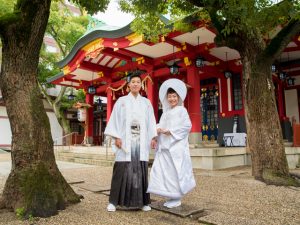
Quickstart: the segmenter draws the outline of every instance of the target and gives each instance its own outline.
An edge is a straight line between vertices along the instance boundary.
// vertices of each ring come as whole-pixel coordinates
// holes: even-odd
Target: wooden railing
[[[56,147],[61,139],[62,141],[62,145],[67,146],[75,145],[79,145],[83,144],[84,140],[84,135],[77,134],[79,133],[77,132],[73,132],[71,133],[58,138],[54,139],[54,145],[56,145]],[[93,136],[93,145],[100,145],[102,144],[102,140],[101,136]]]
[[[79,135],[78,133],[74,133],[72,136],[71,143],[71,145],[79,145],[83,144],[84,140],[84,135]],[[102,140],[101,136],[93,136],[93,145],[97,145],[98,146],[102,145]]]

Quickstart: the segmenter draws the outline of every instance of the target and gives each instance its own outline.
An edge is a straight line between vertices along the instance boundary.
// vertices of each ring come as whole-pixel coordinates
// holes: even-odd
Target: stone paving
[[[182,201],[184,205],[196,209],[201,209],[198,213],[184,218],[168,213],[154,209],[149,212],[122,210],[112,213],[108,213],[106,209],[108,198],[107,194],[100,192],[93,192],[88,190],[87,186],[96,187],[106,187],[110,185],[112,171],[112,167],[103,167],[61,162],[57,162],[62,173],[68,181],[75,181],[72,186],[77,193],[82,194],[84,198],[81,203],[70,206],[65,210],[60,211],[58,215],[48,218],[35,218],[34,221],[21,221],[16,218],[15,214],[6,210],[0,210],[0,225],[15,225],[26,224],[49,225],[74,225],[78,224],[91,225],[103,224],[107,225],[140,224],[146,225],[167,224],[184,224],[251,225],[300,225],[300,188],[278,187],[271,185],[267,185],[252,178],[250,167],[243,167],[217,171],[198,170],[194,170],[197,187],[185,196]],[[8,154],[0,154],[0,194],[2,191],[9,171],[10,165]],[[150,196],[153,200],[158,202],[164,200],[157,196]],[[300,169],[292,171],[300,175]],[[81,184],[85,184],[85,188],[82,188]]]

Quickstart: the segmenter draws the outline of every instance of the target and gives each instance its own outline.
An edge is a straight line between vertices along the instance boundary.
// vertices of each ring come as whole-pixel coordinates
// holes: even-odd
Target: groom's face
[[[139,93],[142,84],[141,83],[141,79],[138,77],[133,77],[130,81],[128,85],[130,90],[133,94],[138,93]]]

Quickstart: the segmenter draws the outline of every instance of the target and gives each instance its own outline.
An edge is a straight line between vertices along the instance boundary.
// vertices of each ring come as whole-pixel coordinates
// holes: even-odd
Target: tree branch
[[[212,9],[208,11],[211,19],[211,21],[214,26],[217,30],[220,35],[221,33],[221,32],[225,27],[225,26],[223,23],[222,25],[219,19],[218,20],[217,10],[213,8]]]
[[[61,44],[61,42],[63,41],[59,40],[57,33],[53,27],[54,26],[50,26],[50,28],[52,32],[51,36],[52,34],[52,36],[55,40],[59,48],[62,53],[63,57],[67,56],[66,55],[66,53]]]
[[[223,30],[225,26],[221,22],[218,17],[219,17],[217,13],[224,5],[225,4],[220,2],[222,1],[217,0],[211,1],[201,0],[203,1],[193,0],[189,0],[190,3],[198,7],[201,7],[206,9],[210,16],[211,22],[214,28],[218,31],[219,35],[221,35],[221,31]],[[217,37],[217,39],[223,39],[223,37],[219,36],[221,37]],[[220,41],[219,43],[221,43]]]
[[[61,0],[58,1],[66,8],[69,9],[68,6],[69,5],[66,5],[65,1]]]
[[[54,104],[56,104],[61,101],[61,100],[65,93],[67,87],[66,86],[62,86],[59,94],[56,98],[54,102]]]
[[[54,103],[51,98],[47,93],[45,89],[43,87],[39,81],[37,82],[40,90],[51,106],[53,106]]]
[[[287,25],[273,38],[266,48],[264,54],[269,57],[273,59],[277,58],[286,47],[293,37],[300,33],[300,20],[298,19],[291,19]]]

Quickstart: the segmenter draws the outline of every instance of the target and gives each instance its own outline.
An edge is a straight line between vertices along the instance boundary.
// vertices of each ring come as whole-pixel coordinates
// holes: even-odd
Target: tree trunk
[[[247,131],[247,139],[251,154],[252,162],[252,171],[254,178],[270,184],[285,185],[295,185],[294,180],[290,178],[281,129],[276,103],[274,89],[271,72],[271,66],[266,62],[270,59],[264,59],[260,57],[257,57],[257,53],[262,52],[262,51],[255,49],[254,44],[248,46],[250,47],[242,57],[243,65],[243,76],[245,107],[245,112]]]
[[[39,59],[39,54],[49,14],[50,4],[51,0],[37,1],[30,1],[24,0],[19,6],[18,21],[9,24],[1,31],[1,35],[3,47],[2,52],[2,67],[0,79],[0,85],[6,106],[12,132],[12,169],[6,182],[0,204],[4,207],[15,210],[19,208],[23,208],[26,216],[30,215],[35,216],[46,217],[56,214],[58,209],[63,209],[67,204],[81,201],[79,197],[67,183],[59,171],[55,161],[49,121],[42,102],[42,97],[37,82],[37,67]]]

